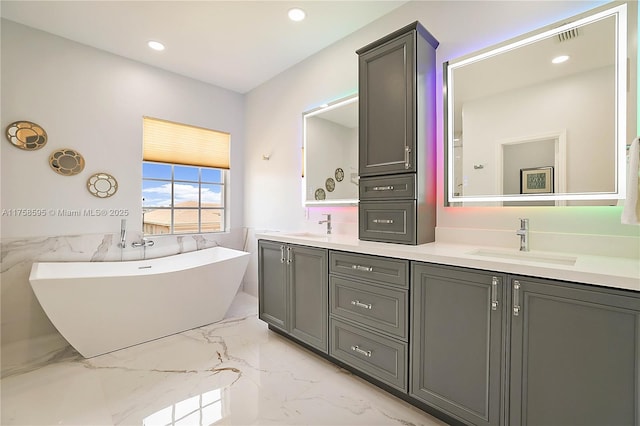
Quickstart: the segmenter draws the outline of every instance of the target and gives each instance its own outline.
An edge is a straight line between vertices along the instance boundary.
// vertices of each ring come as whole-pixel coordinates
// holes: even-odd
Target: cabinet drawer
[[[412,244],[416,244],[415,222],[416,200],[410,201],[365,201],[359,203],[359,238],[363,240]]]
[[[402,290],[386,288],[333,276],[330,276],[330,313],[373,328],[377,331],[383,332],[405,340],[407,339],[407,313],[408,295],[406,290]]]
[[[329,268],[330,274],[339,274],[357,278],[405,288],[408,288],[409,264],[408,260],[386,258],[368,255],[355,254],[343,252],[331,251],[329,258]]]
[[[361,178],[359,184],[359,192],[360,200],[405,199],[417,199],[415,182],[416,174],[406,174],[404,175],[380,177]]]
[[[365,330],[334,318],[330,319],[330,355],[339,360],[389,385],[406,392],[407,388],[407,344],[400,342]]]

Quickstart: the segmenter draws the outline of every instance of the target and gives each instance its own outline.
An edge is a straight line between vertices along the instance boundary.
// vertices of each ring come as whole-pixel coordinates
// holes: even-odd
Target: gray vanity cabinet
[[[519,276],[480,270],[260,240],[258,244],[259,270],[259,317],[273,328],[326,353],[331,360],[342,364],[378,385],[384,385],[415,405],[425,405],[447,417],[469,425],[548,426],[574,425],[587,426],[640,425],[640,293],[574,283]]]
[[[435,226],[436,156],[435,74],[437,40],[418,22],[409,25],[358,50],[359,60],[359,173],[360,177],[359,236],[362,240],[389,242],[415,245],[434,241]]]
[[[342,252],[330,251],[330,332],[329,355],[359,371],[404,393],[407,389],[408,333],[408,293],[409,261]]]
[[[505,336],[504,318],[506,310],[504,289],[505,275],[486,272],[414,262],[412,266],[412,294],[410,394],[415,398],[474,425],[501,425],[504,360],[503,355]]]
[[[640,425],[640,294],[556,281],[491,273],[484,271],[413,262],[412,267],[412,285],[410,351],[410,396],[472,425],[571,425]]]
[[[640,425],[640,294],[614,291],[531,278],[512,277],[510,281],[512,305],[510,311],[511,325],[510,408],[508,425],[579,425],[583,426],[620,425]]]
[[[328,316],[328,253],[326,249],[308,247],[263,240],[258,240],[259,318],[270,325],[327,354]]]

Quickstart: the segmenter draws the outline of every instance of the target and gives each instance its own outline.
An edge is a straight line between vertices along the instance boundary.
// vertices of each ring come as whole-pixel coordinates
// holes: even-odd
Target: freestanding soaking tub
[[[29,280],[39,302],[53,324],[68,342],[81,354],[87,358],[219,321],[224,317],[240,285],[249,260],[250,253],[221,247],[220,246],[156,259],[118,262],[41,262],[33,264]]]

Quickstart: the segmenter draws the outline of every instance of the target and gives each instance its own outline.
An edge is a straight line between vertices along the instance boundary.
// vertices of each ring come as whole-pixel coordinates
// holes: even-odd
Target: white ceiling
[[[92,1],[19,1],[1,0],[0,14],[4,18],[122,56],[241,93],[245,93],[283,71],[407,2],[402,0],[316,1],[116,1],[112,0]],[[302,7],[307,13],[307,18],[301,22],[289,21],[287,11],[293,7]],[[151,39],[165,43],[166,50],[159,52],[152,51],[146,44]]]

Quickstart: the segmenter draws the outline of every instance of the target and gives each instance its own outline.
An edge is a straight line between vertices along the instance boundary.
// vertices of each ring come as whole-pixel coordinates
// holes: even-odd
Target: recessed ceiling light
[[[288,11],[288,18],[296,22],[304,20],[306,16],[306,14],[303,9],[297,8],[293,8]]]
[[[567,61],[570,57],[567,55],[560,55],[562,56],[558,56],[553,59],[552,58],[552,63],[555,64],[559,64]]]
[[[149,40],[148,45],[151,49],[158,51],[161,51],[165,49],[165,47],[162,43],[155,41],[150,41]]]

